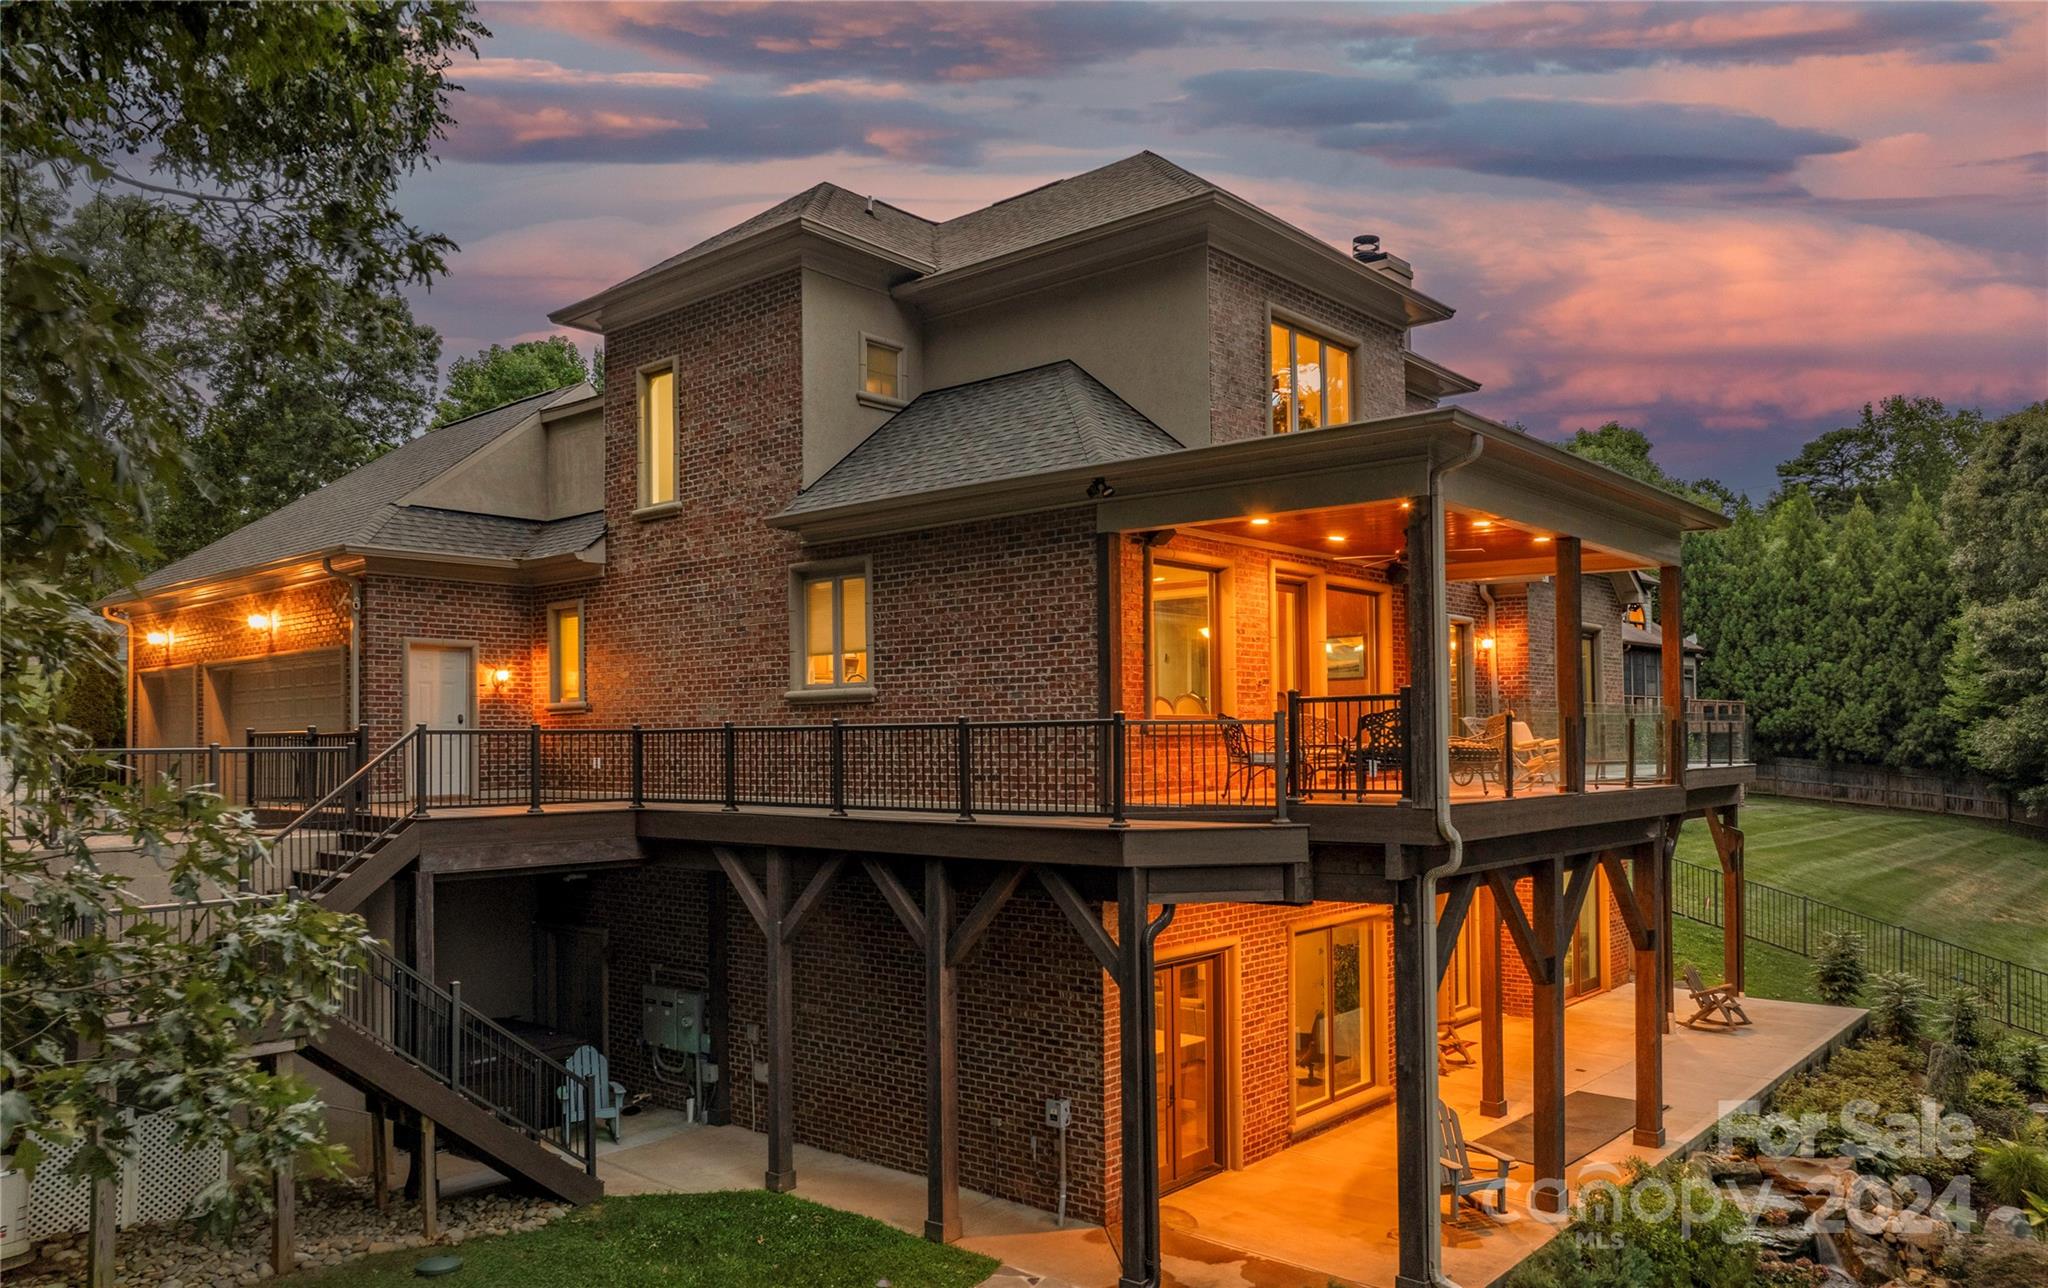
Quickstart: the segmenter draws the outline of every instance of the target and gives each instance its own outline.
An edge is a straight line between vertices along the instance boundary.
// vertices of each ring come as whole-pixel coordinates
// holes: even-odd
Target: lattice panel
[[[221,1182],[227,1173],[225,1152],[217,1149],[190,1150],[179,1143],[175,1126],[167,1116],[158,1115],[142,1120],[138,1129],[138,1155],[128,1170],[132,1173],[132,1203],[128,1205],[131,1222],[160,1222],[181,1219],[193,1199],[208,1188]]]
[[[31,1239],[39,1239],[62,1233],[86,1230],[89,1220],[90,1187],[67,1176],[65,1170],[77,1152],[77,1145],[59,1145],[41,1141],[45,1154],[30,1185],[29,1198],[29,1234]]]

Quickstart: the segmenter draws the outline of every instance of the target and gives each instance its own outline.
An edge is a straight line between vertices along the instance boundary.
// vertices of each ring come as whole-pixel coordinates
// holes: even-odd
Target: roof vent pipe
[[[866,199],[866,206],[865,213],[871,217],[875,216],[876,199],[873,195],[869,195]]]
[[[1354,236],[1352,244],[1352,256],[1357,262],[1368,265],[1382,262],[1390,258],[1390,253],[1380,249],[1381,237],[1373,232]]]

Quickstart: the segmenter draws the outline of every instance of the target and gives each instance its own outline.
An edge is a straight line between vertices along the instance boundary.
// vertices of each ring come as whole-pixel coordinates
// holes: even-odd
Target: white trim
[[[577,711],[590,709],[589,680],[587,665],[588,620],[584,597],[575,597],[549,603],[545,608],[546,646],[546,708],[553,711]],[[573,612],[577,621],[577,647],[576,670],[578,681],[578,693],[575,698],[564,700],[560,692],[561,673],[557,662],[560,656],[559,623],[562,614]]]
[[[667,507],[679,507],[681,487],[681,432],[679,359],[672,356],[640,365],[635,369],[636,465],[638,506],[634,512],[635,517],[646,517]],[[670,410],[670,445],[671,462],[669,480],[673,495],[659,500],[651,499],[647,462],[652,449],[648,391],[650,378],[665,372],[669,375],[672,403]]]
[[[875,698],[876,642],[874,631],[875,585],[871,557],[863,555],[829,560],[805,561],[789,566],[790,686],[784,697],[793,701],[871,701]],[[807,588],[813,582],[830,580],[833,588],[833,669],[837,675],[844,655],[844,580],[857,575],[864,582],[864,634],[866,641],[867,679],[852,683],[813,684],[808,682],[808,617]]]
[[[1324,374],[1322,391],[1325,408],[1325,424],[1313,428],[1317,431],[1339,425],[1352,424],[1357,401],[1356,390],[1360,366],[1359,357],[1365,340],[1311,319],[1305,314],[1268,301],[1266,308],[1265,348],[1266,352],[1265,372],[1270,381],[1272,362],[1272,330],[1276,325],[1285,327],[1289,333],[1289,361],[1290,381],[1298,388],[1299,380],[1298,337],[1305,332],[1328,349],[1334,347],[1347,354],[1347,405],[1341,416],[1330,416],[1327,405],[1328,377]],[[1299,424],[1299,398],[1291,397],[1289,407],[1289,435],[1305,432]],[[1279,431],[1268,430],[1269,436],[1277,436]],[[1270,404],[1266,416],[1270,422]]]
[[[899,409],[909,402],[907,394],[910,382],[907,347],[901,340],[862,330],[858,335],[855,389],[857,400],[865,405],[882,409]],[[896,356],[896,395],[877,394],[866,389],[867,369],[867,351],[870,345],[894,352]]]

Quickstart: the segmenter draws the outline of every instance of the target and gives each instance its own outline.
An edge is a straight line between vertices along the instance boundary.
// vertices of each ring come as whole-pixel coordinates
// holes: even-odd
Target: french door
[[[1209,956],[1158,967],[1154,972],[1155,1052],[1160,1177],[1162,1190],[1184,1185],[1223,1166],[1223,1074],[1218,956]]]

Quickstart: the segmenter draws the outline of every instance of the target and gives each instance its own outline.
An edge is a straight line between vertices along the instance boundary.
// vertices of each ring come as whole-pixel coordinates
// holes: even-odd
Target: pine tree
[[[1871,630],[1881,647],[1879,672],[1873,679],[1882,688],[1885,745],[1878,759],[1893,766],[1945,767],[1955,762],[1956,725],[1944,709],[1947,672],[1956,649],[1958,598],[1950,566],[1952,553],[1931,504],[1917,492],[1893,521],[1887,555],[1880,569]]]
[[[1704,695],[1749,700],[1753,694],[1762,560],[1768,525],[1764,517],[1745,503],[1737,508],[1731,526],[1725,531],[1704,536],[1686,550],[1684,619],[1687,629],[1697,634],[1704,648],[1699,682]]]
[[[1886,550],[1872,512],[1859,496],[1832,528],[1832,554],[1825,572],[1826,610],[1813,625],[1811,657],[1815,672],[1811,680],[1822,701],[1815,714],[1814,748],[1823,760],[1874,763],[1884,758],[1893,700],[1887,665],[1895,626],[1878,615],[1878,585]]]
[[[1812,756],[1827,698],[1819,680],[1824,645],[1819,640],[1832,638],[1827,626],[1828,531],[1804,489],[1792,491],[1772,510],[1757,596],[1755,655],[1749,665],[1750,702],[1759,740],[1779,755]]]

